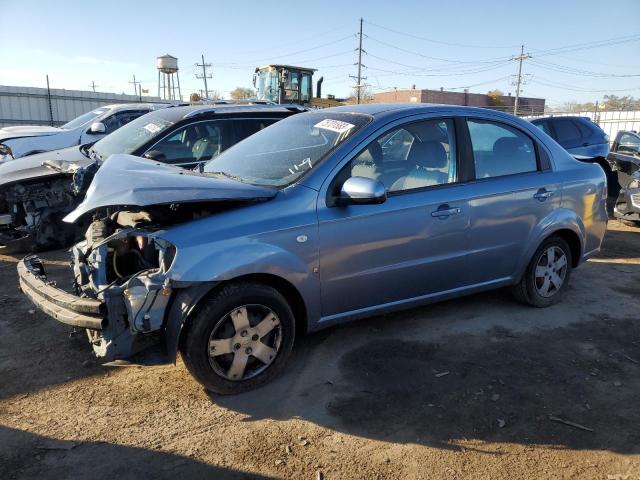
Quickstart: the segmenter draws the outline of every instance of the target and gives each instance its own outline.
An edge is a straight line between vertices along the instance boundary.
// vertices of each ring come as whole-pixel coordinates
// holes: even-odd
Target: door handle
[[[553,191],[549,191],[544,188],[538,190],[536,194],[533,195],[533,198],[537,199],[538,201],[542,202],[551,197],[554,193]]]
[[[434,217],[443,219],[448,217],[452,215],[460,214],[462,210],[458,207],[450,208],[449,205],[442,205],[435,211],[431,212],[431,216]]]
[[[584,147],[586,147],[590,145],[590,143],[588,142],[586,142],[581,145]]]

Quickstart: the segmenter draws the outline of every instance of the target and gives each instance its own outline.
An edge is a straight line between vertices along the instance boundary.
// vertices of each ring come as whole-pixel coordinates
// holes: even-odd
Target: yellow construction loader
[[[268,65],[255,68],[253,83],[257,91],[257,99],[261,101],[269,101],[280,104],[292,103],[320,108],[325,108],[343,105],[343,103],[330,96],[322,99],[321,92],[323,77],[319,79],[316,85],[316,97],[313,96],[313,85],[312,78],[316,69],[286,65]]]

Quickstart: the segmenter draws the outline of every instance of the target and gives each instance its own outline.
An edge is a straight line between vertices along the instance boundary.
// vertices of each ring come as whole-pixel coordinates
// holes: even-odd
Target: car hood
[[[113,154],[106,160],[96,174],[83,202],[73,211],[64,218],[65,222],[72,223],[88,212],[105,207],[141,207],[167,204],[197,202],[254,201],[269,199],[276,195],[276,189],[255,186],[224,178],[209,176],[151,160],[124,154]]]
[[[13,127],[8,127],[0,128],[0,140],[21,137],[44,136],[56,134],[65,130],[56,127],[42,126],[15,126]]]
[[[22,157],[4,162],[0,163],[0,187],[20,181],[35,179],[42,177],[58,175],[62,173],[71,173],[74,169],[86,166],[95,161],[83,155],[78,146],[74,146],[68,148]],[[46,162],[52,166],[42,165]]]

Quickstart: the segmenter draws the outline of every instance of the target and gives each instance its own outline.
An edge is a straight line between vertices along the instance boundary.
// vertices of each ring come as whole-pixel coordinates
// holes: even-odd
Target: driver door
[[[378,138],[353,159],[334,177],[326,199],[321,195],[318,203],[322,316],[325,321],[425,299],[431,296],[464,286],[466,282],[465,261],[468,245],[469,208],[465,186],[458,182],[459,161],[455,142],[454,123],[451,118],[418,122],[390,131]],[[385,203],[365,205],[357,204],[333,206],[326,200],[336,196],[345,180],[352,176],[364,176],[381,181],[388,192]]]

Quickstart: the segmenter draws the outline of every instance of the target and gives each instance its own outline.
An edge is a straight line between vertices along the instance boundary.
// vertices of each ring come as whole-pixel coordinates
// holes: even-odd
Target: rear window
[[[554,123],[557,139],[560,143],[567,142],[580,139],[582,136],[580,131],[574,122],[570,120],[566,120],[558,120]]]

